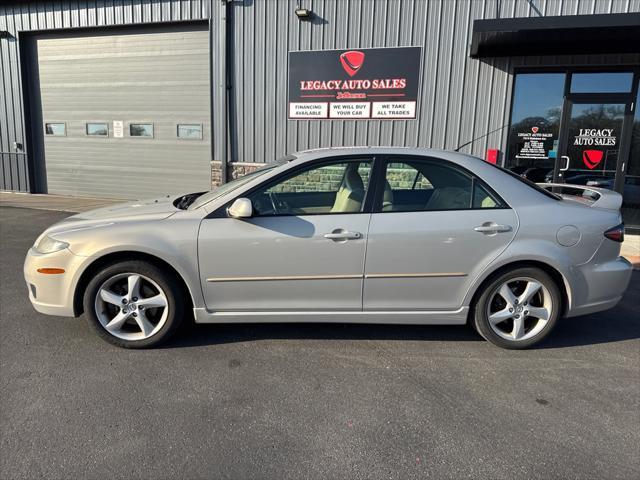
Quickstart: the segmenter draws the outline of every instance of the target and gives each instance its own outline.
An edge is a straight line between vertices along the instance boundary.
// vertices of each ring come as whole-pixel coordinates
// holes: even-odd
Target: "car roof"
[[[421,155],[439,153],[456,153],[450,151],[434,149],[409,147],[389,146],[348,146],[344,147],[325,147],[300,151],[295,154],[297,157],[306,156],[317,156],[315,155],[330,156],[354,155],[361,154],[386,154],[390,153],[405,154],[416,154]]]

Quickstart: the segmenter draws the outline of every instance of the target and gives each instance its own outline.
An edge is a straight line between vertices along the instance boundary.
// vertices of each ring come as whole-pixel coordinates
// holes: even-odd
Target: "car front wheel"
[[[555,281],[543,270],[532,267],[514,269],[498,275],[487,283],[474,307],[474,327],[485,339],[502,348],[519,349],[530,347],[539,342],[551,332],[558,320],[561,308],[561,293]]]
[[[182,297],[178,283],[170,274],[150,263],[139,261],[128,261],[111,264],[99,271],[90,282],[85,292],[84,301],[84,309],[89,323],[100,337],[115,345],[126,348],[142,348],[155,346],[168,339],[178,327],[183,313]]]

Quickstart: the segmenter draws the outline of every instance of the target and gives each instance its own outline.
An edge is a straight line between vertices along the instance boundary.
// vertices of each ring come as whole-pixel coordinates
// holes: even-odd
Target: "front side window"
[[[499,200],[481,180],[454,166],[437,160],[417,160],[396,161],[392,160],[386,164],[384,190],[383,188],[381,211],[388,212],[459,210],[502,207]]]
[[[255,216],[292,215],[333,214],[348,213],[358,213],[362,211],[371,173],[372,163],[370,159],[344,160],[312,166],[260,189],[249,196],[252,202]]]

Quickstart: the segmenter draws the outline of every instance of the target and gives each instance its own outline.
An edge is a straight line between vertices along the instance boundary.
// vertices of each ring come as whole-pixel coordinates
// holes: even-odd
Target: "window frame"
[[[380,156],[371,154],[350,154],[345,155],[319,158],[302,163],[264,181],[250,189],[242,193],[235,196],[230,200],[219,207],[205,218],[233,218],[228,215],[227,209],[239,198],[248,198],[259,190],[265,188],[269,188],[277,183],[284,181],[312,168],[320,167],[335,163],[342,163],[360,161],[370,161],[372,165],[370,179],[363,203],[363,206],[360,212],[346,212],[334,213],[330,212],[308,213],[301,215],[281,214],[260,216],[254,214],[251,218],[305,217],[309,216],[344,215],[353,215],[368,214],[372,213],[373,201],[378,190],[380,181],[379,176],[379,169],[381,165]]]
[[[178,140],[191,141],[202,141],[204,138],[204,128],[202,123],[192,122],[189,123],[185,122],[176,123],[176,137]],[[200,128],[200,137],[181,137],[179,133],[180,133],[180,126],[196,126]]]
[[[67,137],[67,123],[62,121],[46,121],[44,122],[43,123],[43,132],[45,137]],[[64,125],[64,134],[60,135],[52,134],[48,134],[46,130],[46,128],[48,124],[60,124]]]
[[[380,170],[376,186],[376,192],[373,204],[372,213],[381,214],[418,213],[425,213],[449,211],[474,211],[479,210],[483,211],[511,209],[507,202],[485,181],[476,174],[464,167],[454,162],[437,157],[421,155],[403,154],[395,154],[391,155],[384,155],[380,161]],[[478,183],[491,195],[496,202],[496,206],[487,208],[478,207],[442,209],[432,210],[419,209],[415,210],[385,211],[382,209],[383,205],[384,187],[382,182],[386,179],[386,169],[388,164],[393,163],[407,163],[412,160],[416,162],[435,163],[442,164],[449,168],[456,170],[470,179],[472,187],[471,200],[472,206],[475,193],[475,188]]]
[[[85,122],[85,136],[87,137],[91,137],[106,138],[110,137],[110,133],[109,122],[105,121],[89,121]],[[88,131],[88,126],[91,124],[102,124],[106,125],[106,127],[107,133],[103,135],[101,134],[89,134]]]
[[[127,122],[127,134],[128,132],[127,138],[142,139],[155,139],[155,126],[153,122],[143,121],[133,121],[131,122]],[[151,125],[152,131],[152,135],[148,136],[131,135],[131,125]]]

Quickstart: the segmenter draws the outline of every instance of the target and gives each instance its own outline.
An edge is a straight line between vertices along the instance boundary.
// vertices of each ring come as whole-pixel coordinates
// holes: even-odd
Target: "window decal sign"
[[[597,129],[593,128],[579,128],[579,134],[574,137],[574,145],[579,146],[590,146],[594,145],[599,146],[616,146],[616,137],[614,134],[614,129],[612,128]]]
[[[518,142],[515,159],[540,159],[544,160],[549,159],[549,152],[552,148],[551,143],[553,140],[553,134],[541,132],[539,126],[532,126],[530,132],[517,132]]]
[[[288,114],[290,119],[416,119],[416,106],[419,88],[421,55],[422,47],[394,47],[344,50],[299,51],[289,52],[288,105]]]
[[[583,159],[583,163],[590,169],[594,169],[599,165],[603,158],[604,152],[600,150],[584,150],[582,155]]]

